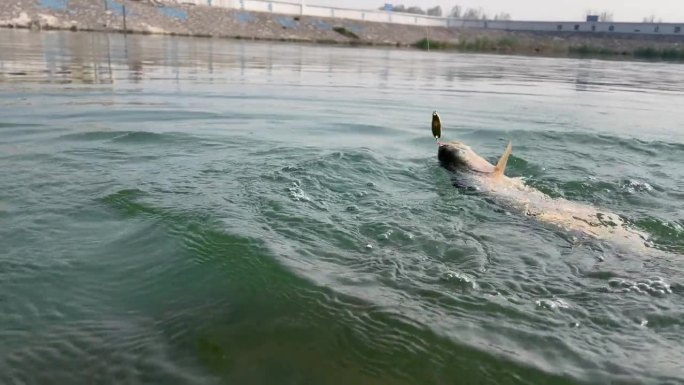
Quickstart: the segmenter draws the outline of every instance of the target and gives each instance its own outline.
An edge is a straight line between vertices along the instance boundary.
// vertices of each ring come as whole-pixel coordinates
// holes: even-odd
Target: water
[[[4,30],[0,37],[0,384],[214,384],[478,384],[683,383],[684,166],[684,71],[672,64],[452,54],[197,39]],[[497,207],[481,196],[455,189],[447,172],[439,167],[429,125],[433,109],[441,114],[446,139],[460,139],[494,162],[510,137],[515,147],[507,172],[552,195],[599,206],[625,216],[636,228],[651,233],[662,255],[619,254],[608,245],[572,244],[565,235]]]

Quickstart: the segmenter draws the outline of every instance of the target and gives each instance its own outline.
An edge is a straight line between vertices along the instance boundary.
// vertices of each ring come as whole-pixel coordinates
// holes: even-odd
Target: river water
[[[682,383],[684,379],[684,70],[676,64],[424,52],[393,49],[351,48],[167,37],[2,30],[0,38],[0,384],[499,384]],[[623,253],[601,243],[575,243],[564,234],[496,206],[484,196],[453,187],[451,176],[438,165],[429,127],[432,110],[441,113],[445,139],[460,139],[494,163],[510,138],[514,148],[507,172],[553,196],[594,205],[622,215],[631,225],[650,234],[658,254]]]

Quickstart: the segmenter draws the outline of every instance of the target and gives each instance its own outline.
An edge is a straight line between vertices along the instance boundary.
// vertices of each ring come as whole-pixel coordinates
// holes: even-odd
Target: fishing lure
[[[441,122],[439,117],[436,111],[433,111],[432,118],[432,133],[436,140],[438,140],[441,136]]]

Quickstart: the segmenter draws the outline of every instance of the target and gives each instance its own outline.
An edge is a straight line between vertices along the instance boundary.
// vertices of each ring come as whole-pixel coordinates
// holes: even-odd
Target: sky
[[[632,21],[641,22],[644,17],[655,15],[657,20],[661,18],[663,22],[684,22],[684,0],[391,0],[394,5],[402,4],[408,6],[417,5],[424,9],[438,5],[447,13],[456,3],[464,8],[481,8],[490,16],[502,12],[510,14],[512,19],[523,20],[568,21],[583,20],[587,10],[606,11],[611,12],[614,16],[614,21]],[[374,9],[383,5],[385,0],[305,0],[306,4],[369,9]]]

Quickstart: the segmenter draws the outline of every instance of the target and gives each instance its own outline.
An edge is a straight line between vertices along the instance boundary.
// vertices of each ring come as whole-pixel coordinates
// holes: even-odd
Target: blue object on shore
[[[40,0],[39,5],[44,8],[47,8],[53,10],[63,11],[67,10],[68,6],[69,0]]]
[[[322,20],[318,19],[315,19],[311,21],[311,23],[315,28],[323,30],[332,30],[332,25]]]
[[[289,29],[294,29],[298,27],[298,22],[293,19],[290,17],[277,17],[276,19],[279,24],[283,27]]]
[[[240,23],[242,24],[246,24],[254,20],[255,18],[253,15],[247,12],[237,12],[235,15],[236,20]]]
[[[123,5],[114,0],[104,0],[106,1],[107,9],[111,11],[115,14],[119,16],[123,16],[124,12],[124,8]]]
[[[187,21],[188,19],[188,14],[186,10],[170,7],[165,6],[160,8],[161,12],[168,17],[176,18],[177,19],[181,21]]]

